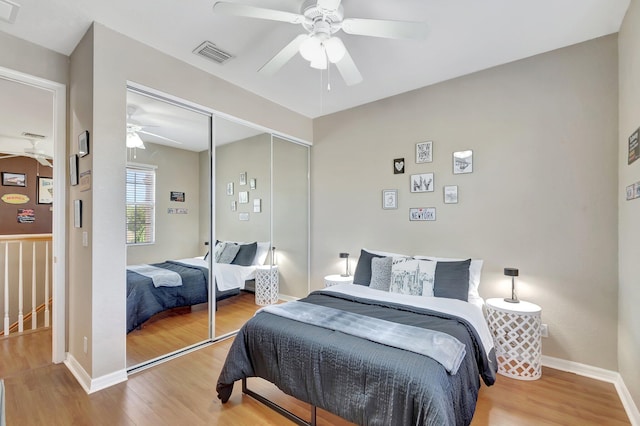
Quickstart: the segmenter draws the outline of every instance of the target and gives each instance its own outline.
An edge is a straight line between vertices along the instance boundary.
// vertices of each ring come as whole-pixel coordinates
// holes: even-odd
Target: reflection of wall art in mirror
[[[258,198],[253,200],[253,212],[258,213],[262,212],[261,211],[261,199]]]
[[[18,173],[2,172],[2,186],[12,186],[25,187],[27,186],[26,181],[26,174],[22,173]]]
[[[247,183],[247,174],[246,172],[242,172],[240,175],[240,180],[239,184],[242,185],[246,185]]]
[[[427,208],[410,208],[410,221],[436,221],[436,211],[435,207],[429,207]]]
[[[386,189],[382,191],[383,203],[383,209],[396,209],[398,208],[397,203],[397,198],[398,194],[396,189]]]
[[[444,203],[447,204],[453,204],[458,203],[458,189],[457,185],[453,185],[449,186],[444,186],[443,190],[444,198]]]
[[[231,204],[231,211],[236,211],[237,209],[237,203],[236,201],[232,201]]]
[[[78,185],[78,155],[74,154],[70,156],[69,160],[69,164],[70,184],[73,186]]]
[[[248,203],[249,195],[250,194],[246,191],[242,191],[240,192],[239,193],[239,203]]]
[[[453,152],[453,173],[456,174],[473,173],[473,150],[466,150],[466,151]]]
[[[233,182],[228,182],[230,183],[227,183],[226,195],[230,196],[234,194],[234,186]]]
[[[77,228],[81,228],[82,226],[82,200],[74,200],[74,227]]]
[[[17,210],[17,222],[22,224],[23,223],[34,223],[35,221],[35,213],[34,209],[30,208],[24,209],[20,208],[18,209]]]
[[[248,221],[249,219],[249,213],[243,212],[245,213],[239,213],[239,220],[242,221]]]
[[[635,184],[633,184],[626,187],[626,200],[631,200],[635,198]]]
[[[87,191],[91,189],[91,170],[87,170],[79,174],[79,188],[81,192]]]
[[[78,137],[78,154],[81,158],[89,154],[89,132],[85,130],[85,131],[81,133]]]
[[[398,158],[393,160],[393,173],[396,174],[404,174],[405,169],[405,165],[404,158]]]
[[[45,177],[38,177],[37,182],[37,194],[38,204],[53,204],[53,179]]]
[[[410,184],[410,188],[411,192],[434,192],[434,173],[424,173],[420,174],[411,175]]]
[[[251,178],[250,181],[250,189],[254,190],[255,188],[256,190],[256,180],[255,178]]]
[[[425,141],[427,142],[416,143],[416,163],[421,163],[432,162],[432,151],[433,141]]]
[[[185,200],[185,193],[183,192],[175,191],[171,191],[170,194],[170,201],[180,202],[184,202]]]

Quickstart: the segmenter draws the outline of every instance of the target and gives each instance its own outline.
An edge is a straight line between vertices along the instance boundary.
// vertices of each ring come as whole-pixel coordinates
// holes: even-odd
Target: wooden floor
[[[86,394],[63,364],[51,365],[51,332],[46,330],[0,338],[0,376],[5,382],[7,425],[173,425],[177,424],[200,425],[283,425],[292,424],[273,411],[242,393],[238,382],[229,403],[222,405],[215,395],[215,384],[232,339],[220,342],[130,376],[128,381],[90,395]],[[542,379],[535,381],[520,381],[500,376],[493,387],[482,387],[472,425],[630,425],[613,385],[544,367]],[[283,394],[271,385],[259,379],[250,379],[250,388],[259,391],[304,418],[308,418],[308,406]],[[318,425],[349,425],[350,423],[322,410],[318,410]],[[219,311],[217,319],[225,315]]]

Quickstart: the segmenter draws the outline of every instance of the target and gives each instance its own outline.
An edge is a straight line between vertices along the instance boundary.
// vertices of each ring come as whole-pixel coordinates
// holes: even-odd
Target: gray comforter
[[[259,313],[243,326],[232,345],[218,380],[217,389],[219,398],[225,403],[230,397],[234,382],[246,377],[261,377],[275,384],[287,394],[336,414],[347,420],[364,425],[466,425],[471,422],[475,408],[481,377],[488,386],[495,382],[495,356],[493,352],[488,357],[475,330],[465,320],[442,313],[333,293],[318,291],[309,295],[304,301],[399,323],[441,331],[455,337],[466,346],[466,354],[456,375],[449,374],[441,364],[426,356],[263,312]]]

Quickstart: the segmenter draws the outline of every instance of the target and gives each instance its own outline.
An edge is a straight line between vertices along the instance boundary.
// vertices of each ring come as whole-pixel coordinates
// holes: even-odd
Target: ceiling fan
[[[139,124],[130,118],[137,111],[137,107],[133,105],[127,105],[127,117],[126,140],[126,147],[129,148],[145,149],[145,145],[139,134],[148,135],[180,145],[183,143],[173,139],[145,130],[146,127],[155,127],[155,126]]]
[[[35,159],[42,165],[49,167],[54,167],[49,160],[53,159],[50,155],[46,154],[44,150],[40,149],[37,147],[39,140],[28,138],[21,138],[22,139],[26,139],[31,143],[31,147],[24,148],[23,152],[15,151],[3,150],[0,153],[0,159],[4,159],[18,157],[22,156],[31,158]]]
[[[335,64],[347,85],[354,85],[362,81],[362,76],[342,41],[334,34],[341,30],[348,34],[399,39],[424,39],[427,34],[427,24],[422,22],[397,21],[354,18],[344,18],[343,8],[340,0],[307,0],[302,3],[300,14],[223,1],[216,2],[213,6],[214,13],[223,15],[247,17],[285,22],[302,25],[307,32],[296,37],[258,71],[270,76],[276,72],[299,52],[301,56],[310,62],[310,66],[317,69],[327,69],[330,63]]]

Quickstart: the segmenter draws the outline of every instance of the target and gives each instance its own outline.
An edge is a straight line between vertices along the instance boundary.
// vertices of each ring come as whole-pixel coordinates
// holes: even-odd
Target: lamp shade
[[[126,147],[129,148],[134,148],[145,149],[145,147],[142,140],[136,132],[129,131],[128,133],[127,131],[126,142]]]
[[[516,268],[504,268],[504,275],[507,276],[516,277],[514,276],[519,276],[519,270]]]
[[[300,46],[299,51],[302,57],[308,61],[312,62],[324,54],[322,46],[320,39],[312,35],[302,42]]]
[[[339,253],[339,257],[342,258],[347,258],[349,257],[349,253]]]
[[[336,63],[340,61],[344,56],[346,52],[346,49],[342,41],[337,37],[331,37],[323,42],[323,43],[328,59],[332,63]]]

